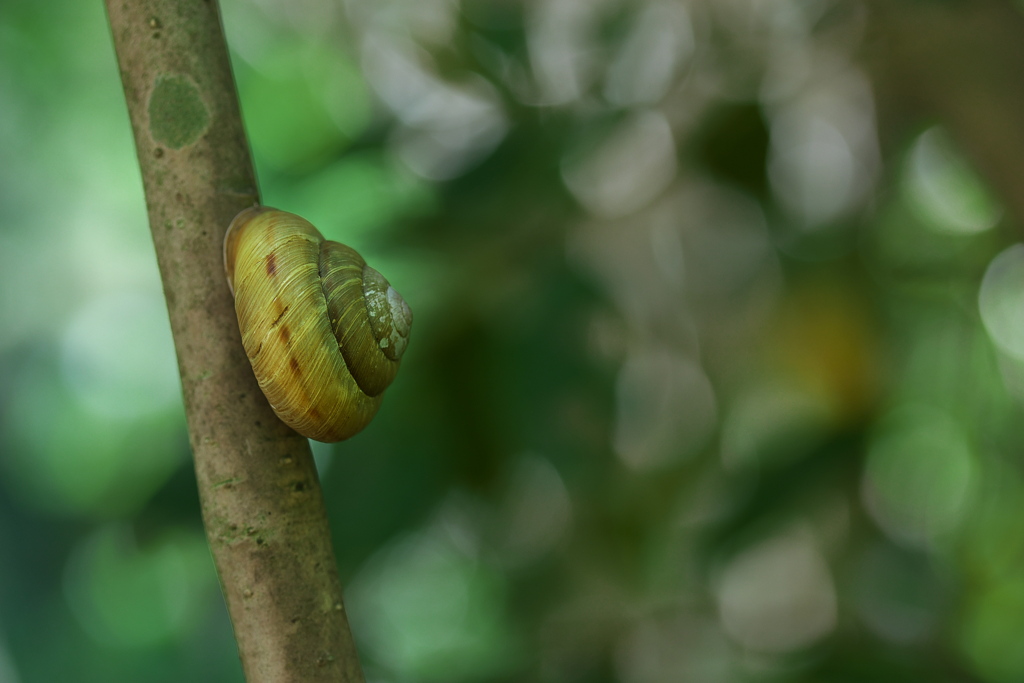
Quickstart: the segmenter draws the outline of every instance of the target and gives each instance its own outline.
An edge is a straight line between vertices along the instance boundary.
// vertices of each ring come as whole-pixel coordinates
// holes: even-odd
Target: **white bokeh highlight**
[[[991,339],[1000,350],[1018,361],[1024,360],[1024,290],[1024,244],[1018,243],[1006,249],[993,259],[986,271],[982,281],[979,293],[979,309],[983,324]]]
[[[769,654],[783,653],[810,646],[834,630],[837,620],[837,600],[834,583],[828,566],[809,531],[799,528],[761,542],[742,552],[727,565],[719,577],[716,593],[722,627],[733,639],[752,651]]]

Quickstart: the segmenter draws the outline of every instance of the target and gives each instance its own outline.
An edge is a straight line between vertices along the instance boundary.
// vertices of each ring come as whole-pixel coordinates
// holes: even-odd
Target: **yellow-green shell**
[[[265,207],[255,207],[242,211],[232,222],[225,239],[225,267],[234,298],[243,344],[260,386],[277,415],[300,434],[319,441],[332,442],[349,438],[365,427],[374,416],[382,400],[382,393],[394,378],[407,343],[412,317],[408,306],[387,281],[348,246],[325,240],[315,227],[297,215]]]

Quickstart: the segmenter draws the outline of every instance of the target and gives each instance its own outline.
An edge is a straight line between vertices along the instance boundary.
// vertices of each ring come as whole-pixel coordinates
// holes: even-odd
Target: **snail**
[[[229,287],[233,295],[244,347],[262,391],[280,419],[302,435],[318,441],[333,442],[349,438],[364,428],[378,411],[385,390],[394,379],[409,338],[412,315],[408,305],[382,275],[368,265],[356,251],[340,243],[326,240],[312,224],[295,214],[261,206],[244,209],[232,221],[225,236],[224,263]]]

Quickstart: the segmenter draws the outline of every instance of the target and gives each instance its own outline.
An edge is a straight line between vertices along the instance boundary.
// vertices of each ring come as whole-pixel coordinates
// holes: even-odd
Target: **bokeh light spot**
[[[181,396],[175,353],[164,301],[158,296],[119,292],[98,297],[84,305],[69,322],[62,340],[62,368],[64,380],[83,405],[99,414],[115,417],[130,418],[164,411],[180,402]]]
[[[798,529],[762,542],[744,551],[725,567],[718,581],[717,594],[720,617],[725,631],[744,646],[758,652],[781,653],[809,646],[828,634],[835,628],[837,617],[837,600],[830,571],[808,531]]]
[[[689,58],[695,47],[695,41],[689,15],[683,3],[661,1],[650,3],[639,12],[634,25],[609,68],[605,89],[605,97],[611,102],[618,105],[655,104],[663,97],[682,62]]]
[[[509,662],[511,640],[502,619],[503,582],[501,576],[463,552],[440,532],[433,530],[412,535],[389,546],[369,561],[347,591],[346,598],[354,632],[375,660],[402,679],[459,681],[472,680],[504,670]]]
[[[985,273],[979,293],[979,305],[981,318],[986,330],[999,349],[1018,360],[1024,360],[1024,269],[1024,244],[1018,243],[1006,249],[992,260]]]
[[[703,369],[687,358],[660,350],[638,350],[632,352],[620,370],[616,390],[617,408],[613,442],[617,454],[629,466],[642,469],[673,464],[692,456],[705,446],[717,423],[717,407],[713,388]]]
[[[864,553],[855,570],[855,592],[856,606],[861,617],[870,629],[884,638],[896,643],[922,642],[931,635],[939,623],[942,609],[943,586],[936,575],[925,554],[900,548],[888,543],[879,542]]]
[[[884,419],[871,441],[864,475],[862,491],[866,507],[878,524],[894,539],[912,544],[926,546],[956,530],[968,511],[976,481],[976,466],[971,446],[953,417],[935,409],[922,406],[906,406]]]
[[[828,120],[818,117],[804,118],[780,117],[772,124],[772,154],[769,166],[769,176],[780,200],[799,216],[809,226],[816,226],[834,219],[847,208],[850,202],[856,169],[852,150],[841,132]]]
[[[1002,213],[977,175],[959,155],[943,130],[934,126],[919,136],[910,152],[907,174],[908,190],[912,206],[927,225],[938,231],[956,234],[973,234],[990,229],[999,221]]]
[[[635,114],[618,126],[615,131],[598,146],[584,153],[581,158],[568,158],[563,166],[563,177],[569,189],[580,203],[595,216],[603,218],[618,218],[631,213],[645,206],[669,186],[676,174],[676,156],[673,134],[663,114],[654,110]]]
[[[568,532],[572,517],[571,502],[563,480],[549,460],[535,455],[526,455],[517,462],[510,478],[502,512],[502,527],[505,537],[502,550],[507,563],[516,567],[527,565],[555,547],[559,540]]]
[[[115,647],[142,647],[153,646],[184,635],[203,613],[206,603],[216,595],[215,576],[204,537],[196,534],[171,533],[146,548],[137,547],[128,528],[117,525],[104,526],[79,542],[66,567],[64,587],[67,600],[85,630],[98,642]]]

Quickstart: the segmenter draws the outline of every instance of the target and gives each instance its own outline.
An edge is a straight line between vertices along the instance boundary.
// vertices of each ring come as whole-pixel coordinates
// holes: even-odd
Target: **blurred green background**
[[[1000,0],[529,0],[223,0],[223,14],[265,203],[306,216],[329,237],[357,247],[409,300],[417,320],[404,366],[375,423],[340,446],[315,445],[352,623],[370,683],[1024,681],[1024,244],[1024,5]],[[2,0],[0,18],[0,682],[243,680],[200,522],[173,352],[126,111],[101,2]]]

